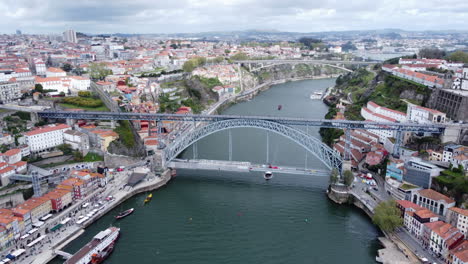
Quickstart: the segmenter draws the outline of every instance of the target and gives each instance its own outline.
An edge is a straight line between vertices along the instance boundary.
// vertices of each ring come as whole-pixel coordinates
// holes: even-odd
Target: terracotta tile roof
[[[0,170],[0,175],[7,173],[11,171],[14,171],[15,169],[14,167],[10,166],[9,166],[5,168]]]
[[[438,192],[431,189],[424,189],[417,192],[424,197],[431,199],[435,201],[439,201],[442,200],[449,204],[455,202],[454,200]]]
[[[11,149],[9,150],[2,154],[6,156],[11,156],[16,155],[22,151],[19,149]]]
[[[464,240],[462,243],[450,251],[450,253],[457,257],[458,259],[462,261],[462,263],[468,263],[468,240]]]
[[[450,210],[457,213],[458,214],[460,214],[468,217],[468,209],[463,209],[456,207],[452,207],[447,210]]]
[[[416,204],[411,202],[412,201],[402,200],[396,200],[396,203],[400,205],[402,207],[406,209],[413,208],[411,209],[418,210],[422,210],[426,208],[420,206]]]
[[[57,124],[59,125],[51,126],[45,126],[37,128],[31,131],[25,133],[25,135],[30,136],[36,135],[40,134],[54,131],[64,129],[70,128],[71,127],[65,124]]]
[[[445,114],[444,113],[434,109],[424,107],[416,105],[414,106],[413,107],[426,111],[430,112],[434,114],[441,115]]]
[[[59,68],[50,67],[46,70],[50,72],[60,73],[64,73],[66,71],[63,71],[63,70]]]
[[[429,210],[427,209],[421,209],[423,210],[418,210],[414,213],[417,215],[421,218],[429,218],[436,217],[438,216]]]

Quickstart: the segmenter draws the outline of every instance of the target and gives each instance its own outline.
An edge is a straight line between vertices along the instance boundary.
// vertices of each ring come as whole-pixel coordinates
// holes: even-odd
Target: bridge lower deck
[[[177,169],[184,169],[207,170],[220,170],[224,171],[247,172],[263,172],[270,171],[274,173],[293,174],[307,175],[318,176],[329,176],[330,172],[326,170],[309,169],[289,167],[285,166],[270,166],[259,164],[253,164],[249,162],[226,161],[212,160],[193,160],[175,159],[169,163],[169,167]]]

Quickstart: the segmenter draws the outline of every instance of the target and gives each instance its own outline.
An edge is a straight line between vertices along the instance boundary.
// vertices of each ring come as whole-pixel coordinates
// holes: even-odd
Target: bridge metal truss
[[[341,173],[342,161],[340,154],[323,143],[318,139],[305,133],[302,131],[279,123],[266,120],[256,119],[231,119],[210,123],[205,126],[201,126],[187,133],[186,133],[167,147],[164,153],[164,160],[167,163],[174,159],[188,147],[194,143],[207,136],[217,132],[233,128],[256,128],[274,132],[292,140],[301,146],[324,163],[330,170],[336,167]]]
[[[387,130],[414,132],[442,133],[446,127],[453,126],[464,129],[468,129],[468,124],[425,124],[409,123],[375,122],[340,120],[314,119],[294,118],[267,116],[249,116],[227,115],[189,115],[167,114],[135,113],[121,112],[123,113],[105,112],[79,112],[57,111],[42,111],[37,113],[41,118],[62,119],[77,119],[100,120],[133,120],[156,121],[202,122],[216,122],[228,120],[241,119],[252,122],[261,120],[273,122],[288,126],[298,126],[321,127],[344,129]]]

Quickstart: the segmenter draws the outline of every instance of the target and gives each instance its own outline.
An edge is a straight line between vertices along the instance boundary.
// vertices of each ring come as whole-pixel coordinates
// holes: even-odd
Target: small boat
[[[135,208],[131,208],[127,210],[120,213],[116,216],[115,217],[116,219],[120,219],[125,217],[133,213],[134,209]]]
[[[282,105],[278,105],[278,110],[281,110],[282,109]]]
[[[267,180],[269,180],[273,178],[273,175],[271,171],[266,171],[264,175],[264,179]]]
[[[150,193],[146,198],[144,201],[144,205],[145,204],[151,201],[152,197],[152,193]]]

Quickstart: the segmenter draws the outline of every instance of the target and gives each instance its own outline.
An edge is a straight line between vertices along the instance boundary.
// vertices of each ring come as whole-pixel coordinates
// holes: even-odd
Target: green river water
[[[126,201],[86,229],[85,233],[66,247],[65,251],[74,253],[92,238],[95,234],[113,224],[121,227],[121,236],[112,254],[104,263],[121,264],[126,263],[197,264],[214,263],[218,264],[253,263],[277,264],[284,263],[374,263],[379,245],[377,237],[381,234],[365,214],[353,206],[333,204],[325,195],[328,182],[326,177],[275,174],[271,181],[265,182],[261,173],[243,173],[212,171],[179,171],[177,177],[165,187],[153,192],[153,199],[147,206],[142,206],[145,194],[136,196]],[[250,101],[237,104],[225,110],[224,114],[289,116],[294,117],[323,118],[328,108],[319,100],[310,100],[309,95],[315,91],[321,91],[334,84],[334,79],[325,79],[293,82],[277,85],[259,95]],[[306,155],[303,149],[290,140],[270,133],[269,161],[274,165],[303,167],[307,164],[308,168],[323,169],[323,165],[310,154]],[[266,132],[253,129],[233,129],[233,160],[266,164]],[[198,142],[198,158],[226,160],[228,156],[227,132],[219,132]],[[136,209],[132,215],[118,222],[113,219],[117,213],[131,207]],[[194,158],[190,147],[182,156],[186,158]],[[308,133],[318,136],[318,129],[310,128]],[[50,263],[63,263],[58,258]],[[276,110],[279,104],[283,105],[281,111]]]

